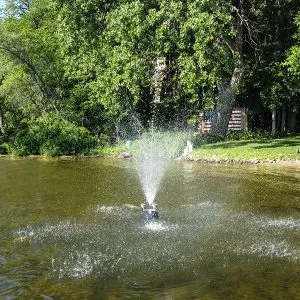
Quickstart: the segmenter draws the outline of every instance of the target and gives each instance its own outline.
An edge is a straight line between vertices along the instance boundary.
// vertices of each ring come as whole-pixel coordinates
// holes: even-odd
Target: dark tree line
[[[163,127],[175,122],[182,125],[190,123],[196,124],[200,109],[215,109],[212,132],[225,136],[231,111],[234,105],[246,106],[254,127],[285,133],[296,131],[296,121],[299,117],[300,69],[299,61],[300,4],[298,0],[217,0],[194,0],[190,1],[168,0],[117,0],[113,1],[103,0],[51,0],[7,0],[0,23],[0,133],[9,142],[26,135],[38,120],[55,120],[71,126],[84,127],[89,134],[100,139],[110,138],[118,133],[122,126],[131,122],[133,117],[138,118],[144,128],[154,125]],[[261,120],[254,121],[259,116]]]

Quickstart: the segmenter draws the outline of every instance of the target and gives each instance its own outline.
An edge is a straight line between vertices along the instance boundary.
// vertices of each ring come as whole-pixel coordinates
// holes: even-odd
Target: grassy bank
[[[191,156],[193,160],[213,162],[217,161],[230,162],[239,162],[237,161],[248,163],[284,161],[300,161],[300,136],[296,136],[292,137],[288,137],[276,139],[267,139],[263,138],[254,140],[248,140],[228,141],[204,144],[194,149]],[[120,144],[122,145],[116,146],[99,148],[95,153],[104,156],[111,156],[116,157],[123,152],[128,152],[128,149],[126,149],[125,144]],[[129,150],[134,155],[134,148]]]
[[[195,147],[189,158],[196,161],[212,162],[241,163],[277,162],[280,161],[296,161],[300,164],[300,135],[297,136],[274,139],[260,138],[249,140],[234,140],[210,143],[207,141],[207,137],[203,137],[201,146]],[[75,156],[90,157],[117,157],[124,158],[135,154],[137,142],[133,142],[132,148],[128,149],[124,143],[112,146],[100,146],[93,149],[88,154],[80,154]],[[14,155],[14,153],[6,153],[9,155]],[[44,154],[37,156],[46,156]]]
[[[290,160],[300,160],[300,140],[300,136],[296,136],[292,137],[289,137],[277,139],[243,140],[239,141],[228,141],[202,145],[198,148],[194,149],[192,156],[195,159],[205,159],[216,158],[222,160],[252,160],[267,161]]]

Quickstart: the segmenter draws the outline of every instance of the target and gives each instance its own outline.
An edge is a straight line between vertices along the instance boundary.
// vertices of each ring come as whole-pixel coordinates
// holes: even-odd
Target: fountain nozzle
[[[158,211],[156,209],[156,204],[142,203],[141,206],[144,218],[147,219],[157,219],[158,217]]]

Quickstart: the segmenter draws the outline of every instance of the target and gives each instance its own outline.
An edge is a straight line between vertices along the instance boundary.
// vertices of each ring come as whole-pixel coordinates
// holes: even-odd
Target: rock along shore
[[[269,159],[262,159],[254,158],[250,159],[228,158],[221,158],[217,156],[207,157],[194,157],[190,155],[186,156],[181,156],[176,158],[176,160],[181,161],[191,162],[198,163],[203,163],[226,164],[231,164],[250,165],[269,164],[273,164],[291,166],[300,167],[300,160],[289,160],[273,159],[275,160]],[[56,159],[86,159],[93,158],[91,159],[104,158],[127,159],[129,159],[133,157],[132,153],[128,152],[123,152],[116,155],[101,155],[103,154],[89,155],[67,156],[50,157],[38,155],[33,155],[25,156],[25,158]],[[13,155],[0,155],[0,157],[15,158],[21,158]]]
[[[247,165],[268,164],[273,164],[290,165],[299,166],[300,168],[300,160],[290,160],[268,159],[263,159],[253,158],[249,159],[229,158],[221,158],[217,156],[207,157],[200,157],[186,156],[182,156],[176,159],[178,160],[187,161],[201,163],[205,163],[226,164],[238,164],[243,165],[243,164]]]

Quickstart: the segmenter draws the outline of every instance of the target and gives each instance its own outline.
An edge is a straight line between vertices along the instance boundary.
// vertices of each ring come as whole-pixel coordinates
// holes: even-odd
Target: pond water
[[[144,221],[139,206],[145,199],[131,160],[85,159],[72,160],[54,159],[0,159],[0,299],[299,299],[300,291],[300,169],[275,166],[229,166],[174,162],[167,171],[160,187],[156,200],[160,217],[155,221]]]

